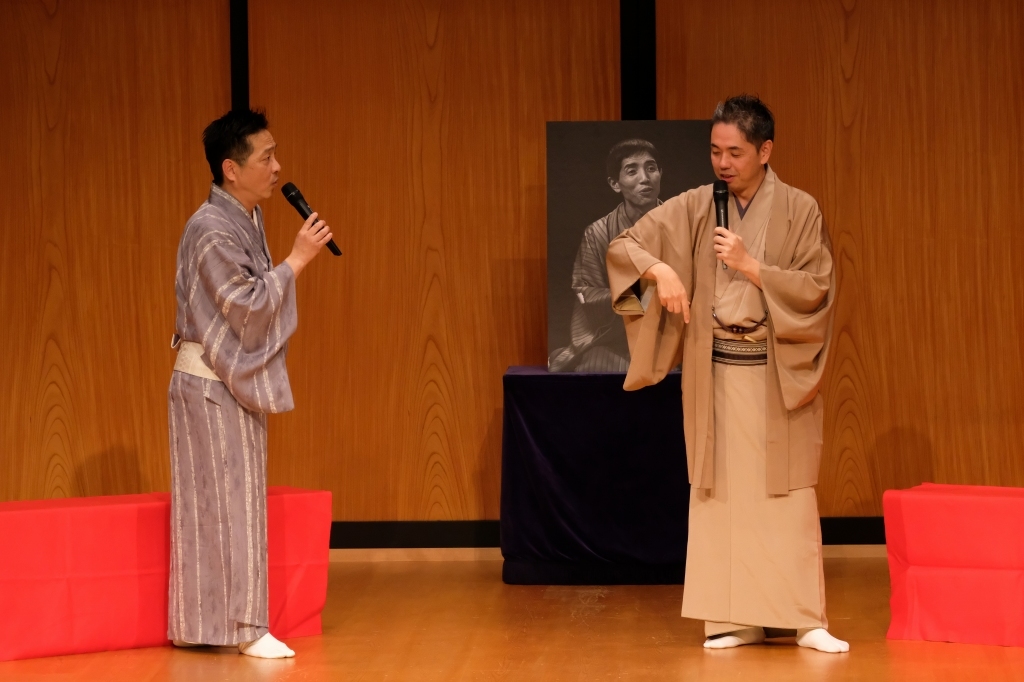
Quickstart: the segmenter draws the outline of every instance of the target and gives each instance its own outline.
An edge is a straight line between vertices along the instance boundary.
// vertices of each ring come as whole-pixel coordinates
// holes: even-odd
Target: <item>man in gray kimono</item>
[[[285,360],[287,341],[297,327],[295,279],[333,235],[315,213],[299,229],[290,256],[274,268],[268,249],[259,201],[271,197],[281,168],[275,157],[276,146],[264,113],[237,109],[211,123],[203,133],[204,150],[214,178],[209,197],[186,223],[177,256],[176,290],[177,314],[172,346],[179,351],[168,393],[171,467],[171,553],[168,636],[177,646],[237,645],[241,653],[262,658],[293,657],[295,652],[269,634],[267,567],[266,482],[266,415],[294,409]]]
[[[610,188],[622,197],[622,201],[612,212],[589,225],[583,234],[573,268],[572,285],[575,298],[570,324],[570,345],[553,352],[549,361],[549,370],[555,372],[625,372],[629,366],[629,350],[622,323],[612,309],[605,259],[610,242],[659,203],[662,171],[655,146],[647,140],[628,139],[616,143],[609,152],[606,164],[607,181]]]

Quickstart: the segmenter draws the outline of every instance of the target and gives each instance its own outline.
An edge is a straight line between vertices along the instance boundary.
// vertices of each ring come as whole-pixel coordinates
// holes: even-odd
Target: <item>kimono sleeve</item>
[[[297,323],[294,280],[294,273],[289,265],[283,262],[275,268],[260,274],[248,254],[234,241],[225,236],[205,244],[198,265],[198,281],[209,298],[216,306],[243,350],[248,353],[265,350],[273,328],[281,324],[280,346],[294,333]]]
[[[572,288],[583,305],[603,304],[607,306],[609,299],[607,276],[605,265],[604,250],[598,242],[591,225],[584,234],[577,252],[572,275]]]
[[[682,315],[671,313],[663,309],[657,296],[651,290],[646,308],[632,287],[651,266],[663,262],[675,270],[692,300],[693,295],[694,195],[692,191],[672,199],[653,209],[611,242],[606,259],[612,306],[624,321],[631,357],[624,388],[633,390],[659,382],[680,360],[684,327]],[[643,283],[646,289],[653,287],[654,283]]]
[[[820,384],[828,341],[831,334],[831,312],[834,295],[834,273],[833,262],[820,211],[815,202],[793,218],[791,226],[795,241],[792,261],[787,268],[762,264],[760,273],[764,297],[771,319],[775,353],[786,409],[794,410],[813,399]]]
[[[202,241],[196,265],[197,284],[213,308],[213,316],[205,326],[209,335],[203,344],[211,365],[236,400],[246,409],[263,413],[276,413],[290,410],[294,406],[285,360],[287,343],[297,326],[294,273],[286,262],[271,270],[261,270],[230,234],[222,233]]]

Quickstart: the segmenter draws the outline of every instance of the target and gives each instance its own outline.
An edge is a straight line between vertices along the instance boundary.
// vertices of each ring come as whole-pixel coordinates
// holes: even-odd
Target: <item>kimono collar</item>
[[[775,174],[768,164],[764,164],[766,174],[754,195],[750,200],[745,207],[741,206],[739,199],[736,195],[732,195],[739,218],[743,220],[746,214],[762,192],[765,184],[775,180]]]
[[[223,205],[224,201],[225,202],[238,209],[247,219],[249,223],[255,224],[253,214],[247,211],[243,204],[230,194],[214,183],[211,183],[210,203]],[[215,198],[221,201],[214,201]]]
[[[772,203],[770,220],[766,237],[764,262],[771,266],[778,266],[784,244],[789,232],[789,187],[778,178],[770,168],[768,169],[775,181],[774,197]]]

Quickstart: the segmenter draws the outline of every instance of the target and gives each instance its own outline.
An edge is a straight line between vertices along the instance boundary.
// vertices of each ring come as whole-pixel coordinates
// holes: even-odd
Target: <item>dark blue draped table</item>
[[[658,385],[633,392],[623,391],[624,374],[550,373],[543,367],[511,367],[504,376],[504,404],[500,527],[504,582],[515,584],[682,584],[686,547],[689,491],[682,426],[680,374],[673,373]]]

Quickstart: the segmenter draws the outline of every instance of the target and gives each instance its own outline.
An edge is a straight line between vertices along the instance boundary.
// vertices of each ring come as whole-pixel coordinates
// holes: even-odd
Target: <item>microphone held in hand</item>
[[[297,187],[292,183],[286,183],[282,188],[282,192],[288,201],[298,212],[304,220],[309,218],[313,211],[306,201]],[[341,249],[337,246],[333,239],[327,241],[327,246],[331,253],[336,256],[342,255]]]
[[[716,211],[716,222],[718,227],[729,229],[728,212],[728,206],[729,194],[728,185],[725,181],[719,180],[713,183],[713,195]],[[723,261],[723,269],[728,269],[728,267]]]

